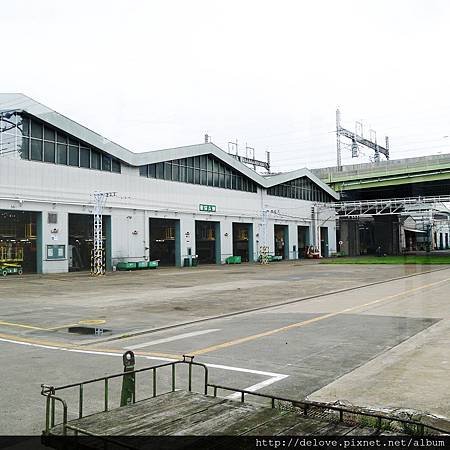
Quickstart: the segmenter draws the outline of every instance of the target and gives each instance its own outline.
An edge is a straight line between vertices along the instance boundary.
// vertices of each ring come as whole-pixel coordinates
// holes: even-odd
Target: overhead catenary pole
[[[352,157],[357,157],[359,153],[358,148],[358,144],[362,145],[373,150],[374,152],[373,162],[380,162],[380,154],[383,154],[388,161],[390,156],[389,151],[389,138],[386,136],[386,147],[381,146],[377,142],[376,134],[374,130],[369,130],[369,139],[363,138],[362,122],[355,122],[355,133],[341,126],[341,117],[339,108],[336,109],[336,131],[337,153],[337,170],[341,172],[342,168],[341,141],[341,137],[351,139]],[[361,136],[359,133],[358,127],[361,131]]]
[[[268,231],[268,209],[261,209],[261,242],[259,252],[259,259],[261,264],[268,264],[269,260],[269,256],[268,235],[267,237]]]
[[[103,244],[103,228],[102,215],[106,200],[109,197],[115,196],[117,192],[105,192],[95,191],[93,195],[94,197],[94,209],[93,214],[94,214],[93,237],[93,246],[91,258],[91,276],[100,276],[104,275],[106,270],[105,263],[105,250]]]
[[[340,123],[340,111],[338,107],[336,110],[336,143],[337,149],[336,147],[337,153],[337,169],[340,171],[342,167],[341,152],[340,131],[341,130]]]

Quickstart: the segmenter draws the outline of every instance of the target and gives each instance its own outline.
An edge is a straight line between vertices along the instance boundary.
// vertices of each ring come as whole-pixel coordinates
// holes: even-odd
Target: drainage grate
[[[67,328],[69,333],[74,333],[84,335],[95,335],[100,336],[106,333],[111,333],[111,330],[97,327],[75,326]]]

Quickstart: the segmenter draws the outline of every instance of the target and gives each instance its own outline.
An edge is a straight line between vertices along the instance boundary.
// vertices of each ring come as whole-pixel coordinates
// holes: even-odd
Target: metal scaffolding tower
[[[101,276],[105,274],[106,267],[105,266],[105,250],[103,244],[103,226],[102,215],[105,204],[108,197],[112,197],[116,195],[116,192],[101,192],[97,191],[93,193],[94,199],[94,211],[93,246],[91,258],[91,276]]]
[[[268,231],[268,216],[269,210],[263,209],[261,212],[261,238],[259,250],[259,259],[261,264],[269,264],[269,256],[268,235],[267,237]]]

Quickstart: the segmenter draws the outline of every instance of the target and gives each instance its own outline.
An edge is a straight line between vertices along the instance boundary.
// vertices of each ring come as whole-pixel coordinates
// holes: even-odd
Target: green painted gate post
[[[135,402],[135,374],[126,372],[133,372],[135,365],[135,359],[133,351],[128,351],[123,354],[124,376],[123,374],[122,383],[121,398],[120,407],[125,406]]]

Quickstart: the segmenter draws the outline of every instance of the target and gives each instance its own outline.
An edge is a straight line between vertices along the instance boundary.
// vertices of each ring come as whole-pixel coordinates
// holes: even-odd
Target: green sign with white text
[[[199,211],[206,212],[216,212],[216,205],[212,205],[200,204],[199,207]]]

